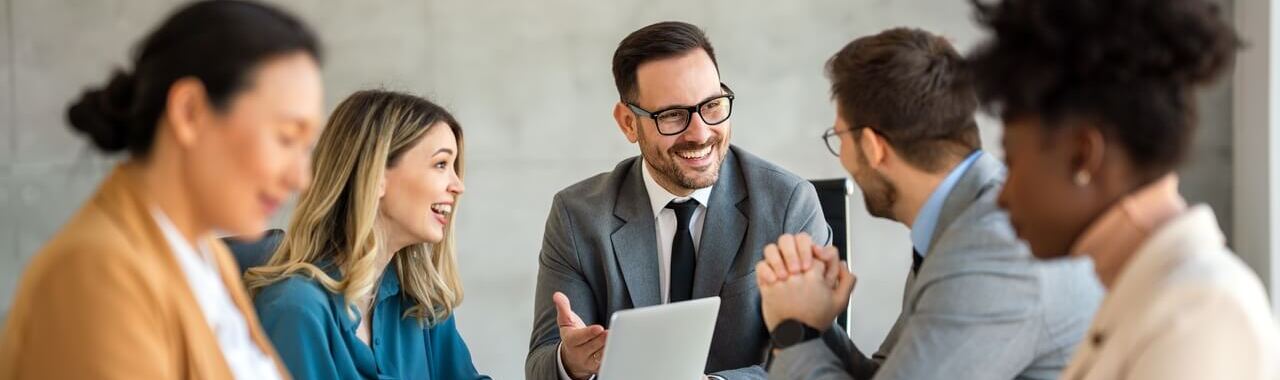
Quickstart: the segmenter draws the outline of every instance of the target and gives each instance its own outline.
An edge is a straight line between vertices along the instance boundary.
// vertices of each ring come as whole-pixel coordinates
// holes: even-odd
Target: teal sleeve
[[[261,297],[255,300],[264,331],[275,346],[283,362],[295,379],[340,379],[339,372],[334,364],[330,344],[325,326],[327,317],[322,309],[307,307],[294,302],[279,302],[284,300],[265,300]]]
[[[428,349],[429,360],[431,364],[432,379],[459,379],[492,380],[489,376],[479,374],[474,365],[469,350],[457,330],[453,316],[437,324],[429,329],[426,336]]]

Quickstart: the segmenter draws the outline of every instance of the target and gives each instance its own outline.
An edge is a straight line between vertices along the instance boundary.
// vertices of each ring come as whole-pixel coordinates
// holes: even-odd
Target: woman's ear
[[[1071,167],[1069,168],[1073,183],[1079,187],[1087,187],[1093,180],[1094,176],[1098,175],[1105,159],[1106,141],[1100,129],[1093,125],[1081,123],[1074,126],[1064,132],[1072,134],[1067,140],[1072,144],[1069,149]]]
[[[180,146],[189,147],[197,143],[199,137],[201,124],[209,117],[212,112],[205,87],[199,80],[193,77],[185,77],[178,80],[168,89],[164,119],[168,123],[164,123],[173,137]]]
[[[629,142],[634,143],[638,142],[638,131],[636,127],[636,123],[637,119],[635,114],[633,114],[627,105],[620,101],[615,104],[613,115],[618,126]]]
[[[386,194],[387,171],[384,169],[382,173],[379,178],[377,190],[378,198],[380,202]]]

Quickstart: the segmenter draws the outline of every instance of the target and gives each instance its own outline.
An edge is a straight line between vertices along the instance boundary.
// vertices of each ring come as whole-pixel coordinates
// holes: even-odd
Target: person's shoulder
[[[1234,305],[1233,309],[1242,311],[1248,309],[1266,309],[1267,299],[1264,288],[1259,278],[1240,258],[1225,247],[1191,253],[1173,265],[1161,283],[1166,291],[1168,297],[1186,302],[1199,302],[1189,300],[1200,299],[1216,299],[1225,304]]]
[[[456,324],[456,314],[449,314],[443,318],[432,322],[429,328],[433,333],[454,334],[458,334]]]
[[[742,174],[745,184],[754,191],[759,190],[776,192],[793,189],[802,184],[810,182],[777,164],[760,157],[738,146],[729,146],[732,153],[732,159],[736,160],[737,166]]]
[[[1152,327],[1152,331],[1166,331],[1177,324],[1201,326],[1199,333],[1236,337],[1236,343],[1242,345],[1265,343],[1274,346],[1280,343],[1280,334],[1263,285],[1251,269],[1226,247],[1217,249],[1194,252],[1166,268],[1166,272],[1152,283],[1134,285],[1147,287],[1151,299],[1142,310],[1136,310],[1134,319]]]
[[[938,226],[944,229],[934,244],[940,247],[948,247],[952,249],[974,249],[1009,256],[1025,257],[1029,254],[1017,236],[1008,215],[997,203],[998,192],[987,192],[981,195],[966,207],[946,226]]]
[[[331,304],[330,299],[332,295],[319,281],[309,276],[295,273],[281,280],[261,288],[254,297],[254,303],[264,318],[273,313],[295,313],[326,314],[330,312]]]
[[[1140,282],[1126,281],[1123,277],[1116,281],[1121,285],[1129,284],[1159,291],[1159,295],[1176,302],[1187,302],[1196,298],[1205,299],[1223,298],[1238,303],[1267,303],[1265,288],[1259,278],[1251,268],[1225,244],[1225,239],[1216,217],[1208,206],[1198,205],[1190,207],[1179,215],[1165,222],[1150,235],[1126,265],[1126,276],[1146,275],[1150,280]]]
[[[168,269],[162,252],[142,251],[147,249],[137,243],[138,237],[129,235],[106,215],[98,211],[90,204],[76,214],[36,253],[23,276],[36,283],[50,282],[64,284],[82,282],[100,290],[120,286],[135,287],[139,285],[161,288],[165,287]]]
[[[576,209],[584,207],[591,208],[599,207],[599,205],[609,203],[612,198],[616,196],[618,187],[631,173],[640,157],[633,156],[618,163],[613,170],[597,174],[575,183],[557,192],[553,201],[561,207]]]

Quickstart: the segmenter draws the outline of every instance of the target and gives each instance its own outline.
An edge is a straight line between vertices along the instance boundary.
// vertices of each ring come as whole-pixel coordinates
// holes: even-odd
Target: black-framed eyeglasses
[[[648,111],[631,102],[624,102],[637,116],[648,117],[654,121],[660,134],[666,136],[672,136],[681,134],[689,127],[693,113],[698,115],[706,125],[718,125],[729,119],[732,111],[732,105],[735,95],[729,87],[722,83],[720,86],[724,94],[706,100],[694,106],[677,106],[655,111]]]
[[[850,133],[865,127],[853,128],[841,130],[837,130],[834,126],[825,131],[822,136],[826,146],[831,153],[837,157],[841,156],[839,154],[841,141],[838,135],[845,133]]]

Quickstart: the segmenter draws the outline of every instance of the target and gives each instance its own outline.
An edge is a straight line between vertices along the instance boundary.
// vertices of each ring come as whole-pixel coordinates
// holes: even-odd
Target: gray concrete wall
[[[448,106],[461,120],[467,133],[468,191],[460,207],[458,234],[467,301],[458,312],[460,329],[471,347],[478,367],[498,378],[521,378],[531,322],[532,295],[542,228],[554,191],[588,176],[611,169],[617,161],[639,152],[618,133],[610,114],[616,95],[608,67],[614,46],[628,32],[658,20],[688,20],[705,27],[718,51],[723,79],[738,92],[734,142],[809,178],[844,176],[837,162],[823,147],[818,135],[833,122],[822,66],[825,60],[851,38],[899,25],[919,26],[948,36],[965,51],[979,38],[965,0],[685,1],[486,1],[440,0],[319,1],[291,0],[278,2],[301,15],[321,33],[328,54],[324,69],[329,107],[354,90],[381,86],[424,94]],[[28,259],[90,193],[113,161],[96,155],[84,141],[72,135],[61,115],[83,86],[102,84],[112,66],[125,64],[128,49],[180,1],[0,0],[0,310],[8,310],[16,281]],[[876,347],[897,313],[909,249],[906,228],[865,215],[860,195],[854,194],[852,259],[860,280],[853,302],[854,338],[863,347]],[[1183,186],[1191,198],[1213,203],[1223,221],[1230,221],[1230,89],[1219,85],[1203,100],[1201,138]],[[998,153],[998,125],[983,118],[983,139]]]

